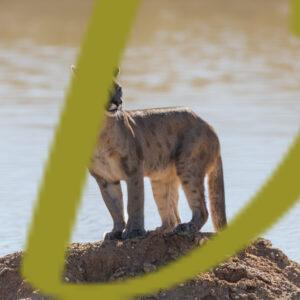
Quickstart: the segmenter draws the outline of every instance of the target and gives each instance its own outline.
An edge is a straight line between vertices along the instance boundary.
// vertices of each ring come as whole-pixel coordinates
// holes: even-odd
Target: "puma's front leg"
[[[143,170],[141,166],[129,175],[126,181],[127,182],[128,198],[128,208],[127,206],[128,214],[128,219],[125,231],[124,231],[122,236],[124,239],[128,239],[133,238],[139,236],[145,235],[144,222],[144,189]]]
[[[94,175],[99,186],[101,191],[102,196],[107,207],[112,217],[114,226],[111,232],[106,233],[105,239],[122,239],[122,233],[125,227],[124,215],[123,200],[121,187],[119,182],[108,182],[104,180],[100,177]]]

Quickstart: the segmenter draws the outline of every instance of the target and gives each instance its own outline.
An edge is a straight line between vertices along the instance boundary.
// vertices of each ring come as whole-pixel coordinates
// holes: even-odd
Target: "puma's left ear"
[[[119,76],[120,70],[118,67],[114,70],[113,76],[114,74],[114,78],[117,78],[118,74]]]

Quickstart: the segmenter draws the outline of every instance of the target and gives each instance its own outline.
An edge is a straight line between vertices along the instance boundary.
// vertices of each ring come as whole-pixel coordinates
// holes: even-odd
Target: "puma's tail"
[[[220,154],[215,161],[213,166],[208,176],[208,185],[210,205],[210,210],[213,224],[216,231],[221,230],[227,223],[226,216],[225,203],[224,182],[223,177],[223,173],[222,160]]]

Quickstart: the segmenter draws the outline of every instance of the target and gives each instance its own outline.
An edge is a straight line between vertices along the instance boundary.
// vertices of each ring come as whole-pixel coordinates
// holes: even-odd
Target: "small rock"
[[[198,246],[202,246],[207,243],[208,239],[209,238],[203,237],[204,238],[200,239],[198,244],[200,245]]]
[[[120,278],[125,276],[126,275],[126,271],[124,269],[120,268],[116,270],[110,278],[111,281],[112,279],[112,281]]]
[[[145,273],[148,273],[156,271],[157,267],[155,265],[148,263],[144,263],[143,265],[143,269]]]
[[[121,247],[123,245],[123,241],[117,241],[117,242],[116,246],[119,247]]]

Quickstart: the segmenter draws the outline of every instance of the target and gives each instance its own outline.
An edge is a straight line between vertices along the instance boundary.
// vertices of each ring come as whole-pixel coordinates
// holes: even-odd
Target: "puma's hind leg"
[[[176,165],[177,171],[179,177],[186,197],[189,205],[192,211],[192,218],[190,222],[181,224],[177,226],[176,230],[177,232],[188,231],[199,231],[203,226],[206,222],[208,218],[208,211],[206,205],[205,199],[204,182],[205,176],[207,169],[208,164],[205,155],[195,155],[194,157],[190,157],[185,159],[181,161],[179,160]]]
[[[156,229],[165,232],[170,232],[180,223],[180,219],[178,211],[178,196],[179,198],[178,191],[179,183],[177,178],[173,177],[168,179],[151,180],[152,189],[154,198],[161,218],[162,225]]]

